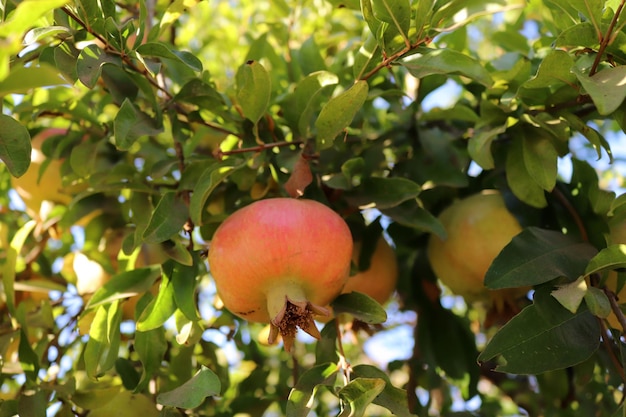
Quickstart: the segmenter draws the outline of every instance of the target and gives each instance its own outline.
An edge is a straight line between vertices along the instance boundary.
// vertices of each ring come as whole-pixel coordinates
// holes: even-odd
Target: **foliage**
[[[0,416],[88,416],[107,415],[217,416],[556,415],[611,415],[623,412],[624,358],[623,329],[609,329],[604,319],[612,312],[626,326],[614,288],[604,288],[608,276],[625,267],[624,241],[610,240],[608,231],[626,220],[626,199],[606,186],[622,184],[621,173],[594,170],[594,160],[614,160],[612,150],[626,125],[624,1],[322,0],[299,1],[101,0],[13,0],[0,2],[0,224],[0,268],[4,296],[0,326]],[[260,339],[264,326],[241,321],[220,306],[205,258],[215,228],[232,212],[258,199],[287,195],[320,200],[342,215],[369,251],[380,236],[380,224],[396,250],[400,273],[397,294],[384,313],[378,304],[357,294],[340,296],[333,307],[362,319],[351,326],[341,317],[324,324],[319,342],[300,337],[292,356]],[[484,279],[490,289],[534,286],[534,290],[506,316],[441,291],[424,254],[429,235],[446,233],[436,216],[455,199],[497,187],[525,229],[499,255]],[[31,137],[51,127],[67,131],[46,140],[42,150],[48,160],[62,160],[63,190],[73,202],[26,209],[10,184],[30,167]],[[77,283],[88,272],[86,264],[108,277],[93,294],[79,293]],[[571,159],[571,177],[558,168]],[[76,262],[78,254],[86,255],[90,262]]]

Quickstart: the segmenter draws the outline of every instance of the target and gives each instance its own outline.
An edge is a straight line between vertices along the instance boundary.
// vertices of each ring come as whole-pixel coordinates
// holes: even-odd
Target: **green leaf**
[[[313,399],[319,387],[324,386],[332,387],[338,371],[337,365],[333,363],[326,363],[317,365],[309,369],[300,376],[294,388],[291,389],[286,407],[286,415],[293,417],[307,417],[313,406]]]
[[[33,382],[37,381],[39,371],[41,368],[39,357],[30,344],[28,334],[23,327],[20,331],[20,336],[18,348],[19,359],[20,365],[28,381]]]
[[[380,210],[392,208],[397,206],[406,201],[414,199],[420,194],[421,188],[418,184],[406,178],[394,177],[385,178],[381,177],[369,177],[364,179],[359,187],[346,193],[346,199],[355,205],[360,206],[374,207]]]
[[[154,417],[161,416],[152,399],[143,394],[133,393],[129,391],[122,390],[109,401],[101,407],[89,411],[89,417],[109,417],[113,415],[117,417],[135,417],[139,416],[146,417]]]
[[[491,289],[512,288],[540,284],[558,277],[566,277],[572,281],[585,274],[585,269],[588,263],[596,253],[595,248],[589,244],[575,240],[560,232],[533,227],[529,227],[516,236],[512,240],[493,261],[485,276],[485,285]]]
[[[24,33],[31,28],[38,19],[53,10],[69,3],[69,0],[25,0],[18,3],[17,7],[7,20],[0,23],[0,37],[9,38],[15,35]],[[3,9],[7,6],[4,4]]]
[[[148,243],[159,243],[167,240],[181,231],[188,218],[187,206],[178,193],[172,191],[163,194],[152,215],[150,221],[143,234],[144,240]]]
[[[558,154],[551,141],[544,137],[535,137],[525,136],[523,139],[523,152],[524,162],[527,171],[532,179],[543,189],[550,192],[556,184],[558,166]]]
[[[110,280],[108,281],[91,296],[85,308],[88,309],[98,307],[104,304],[108,304],[114,301],[150,291],[153,284],[158,277],[158,271],[151,268],[140,268],[120,273],[112,276]]]
[[[572,70],[586,91],[591,97],[600,115],[606,116],[614,112],[622,103],[626,97],[626,85],[623,81],[626,77],[626,66],[616,66],[618,67],[607,68],[603,69],[591,77],[576,66]]]
[[[190,265],[185,265],[175,262],[172,272],[172,280],[176,304],[178,309],[184,314],[186,318],[192,321],[196,321],[200,319],[196,307],[195,288],[196,290],[196,278],[198,275],[198,266],[201,261],[198,256],[194,253],[194,264]]]
[[[296,111],[299,116],[298,123],[298,132],[304,137],[309,137],[310,133],[310,127],[313,114],[317,110],[324,92],[328,91],[330,86],[331,87],[338,83],[338,78],[335,74],[325,71],[313,72],[303,79],[296,85],[294,93],[296,101]]]
[[[386,383],[383,379],[375,378],[368,378],[358,377],[339,390],[338,395],[342,402],[345,408],[337,417],[360,417],[365,415],[366,409],[380,393],[384,390]]]
[[[126,97],[120,107],[114,121],[114,134],[116,145],[123,150],[128,150],[135,142],[140,137],[146,135],[155,135],[161,132],[162,128],[158,127],[155,120],[140,110]]]
[[[574,64],[574,60],[568,52],[561,50],[552,50],[542,60],[536,75],[529,80],[523,83],[521,87],[530,89],[539,88],[553,88],[558,84],[564,83],[570,85],[574,84],[576,80],[576,76],[570,71]]]
[[[236,159],[227,159],[222,162],[210,165],[202,174],[194,187],[189,206],[189,211],[192,221],[197,225],[201,225],[205,205],[214,189],[223,181],[236,171],[245,166],[245,161],[243,162]]]
[[[85,369],[90,378],[96,378],[105,372],[114,367],[118,355],[120,344],[120,325],[122,312],[118,302],[106,305],[102,305],[98,307],[89,332],[89,339],[87,342],[84,353]]]
[[[19,396],[18,403],[18,408],[19,416],[40,417],[46,417],[46,411],[48,404],[48,400],[46,392],[42,390],[37,390],[34,392],[30,391]]]
[[[174,287],[172,281],[173,270],[176,263],[172,260],[169,260],[162,265],[162,279],[157,297],[151,301],[141,314],[137,323],[137,332],[149,331],[161,327],[174,313],[176,309],[176,304],[174,291]]]
[[[614,244],[603,249],[589,261],[585,271],[585,275],[589,275],[595,273],[608,269],[626,268],[626,244]]]
[[[62,78],[58,70],[48,65],[12,68],[10,73],[4,80],[0,82],[0,96],[5,96],[11,94],[26,94],[31,90],[36,88],[68,84],[68,82]]]
[[[375,378],[387,382],[383,390],[372,402],[387,409],[392,412],[394,416],[401,417],[415,417],[415,415],[409,412],[408,407],[407,392],[392,385],[387,374],[375,366],[367,365],[357,365],[353,367],[353,373],[356,377],[365,378]]]
[[[196,56],[189,52],[183,51],[178,51],[171,48],[171,46],[165,43],[157,42],[148,42],[139,46],[136,51],[141,55],[145,57],[151,57],[168,59],[180,62],[192,70],[200,73],[203,69],[202,63]]]
[[[506,124],[504,125],[486,130],[480,129],[471,136],[468,143],[468,151],[473,160],[480,165],[483,169],[488,170],[493,169],[495,165],[494,164],[493,156],[491,152],[491,144],[498,136],[506,131]]]
[[[395,207],[385,209],[381,209],[381,212],[392,219],[399,224],[419,230],[434,234],[443,239],[446,237],[446,231],[440,221],[427,210],[420,206],[416,200],[408,200]]]
[[[237,93],[237,100],[245,117],[256,124],[265,113],[271,97],[271,81],[268,71],[257,61],[251,61],[239,67],[236,75]]]
[[[417,5],[417,9],[415,15],[415,26],[419,39],[423,39],[425,34],[424,31],[430,24],[432,16],[433,10],[436,0],[420,0]]]
[[[143,366],[143,371],[140,380],[135,389],[135,392],[140,392],[144,390],[161,367],[165,355],[168,350],[168,345],[165,336],[165,331],[162,327],[144,332],[136,332],[135,336],[134,345],[135,350]]]
[[[376,19],[388,23],[393,26],[406,38],[408,37],[408,33],[411,23],[410,19],[411,17],[410,4],[408,0],[372,0],[372,10]]]
[[[157,402],[162,405],[186,409],[192,409],[201,405],[207,397],[219,395],[221,390],[221,384],[217,375],[207,367],[202,366],[200,370],[189,380],[177,388],[171,391],[160,393],[157,397]]]
[[[405,59],[402,63],[413,76],[420,79],[433,74],[448,74],[461,75],[469,78],[483,85],[488,87],[492,85],[493,81],[490,74],[485,68],[483,64],[472,58],[466,55],[456,51],[448,49],[437,49],[433,50],[428,50],[422,55]]]
[[[539,186],[532,178],[529,173],[524,162],[524,152],[523,139],[517,137],[509,147],[506,160],[506,177],[508,185],[515,196],[528,205],[538,208],[542,208],[547,206],[544,189]]]
[[[611,312],[611,305],[609,300],[607,296],[604,291],[598,288],[594,287],[588,287],[586,294],[585,292],[584,300],[589,309],[591,313],[598,317],[605,318],[609,316]]]
[[[387,314],[384,308],[376,301],[368,295],[357,292],[351,292],[349,293],[339,295],[332,303],[333,310],[336,314],[347,313],[353,316],[360,321],[370,324],[377,324],[384,323],[387,319]]]
[[[0,114],[0,136],[2,139],[0,142],[0,158],[6,165],[11,175],[18,177],[22,176],[29,168],[31,157],[31,144],[29,132],[24,126],[10,116],[4,114]]]
[[[351,124],[355,116],[367,99],[368,91],[368,85],[366,81],[357,81],[353,86],[336,96],[330,99],[322,109],[318,117],[315,122],[315,126],[317,130],[317,137],[316,142],[318,150],[325,149],[331,147],[336,136]]]
[[[118,57],[106,53],[95,45],[89,45],[81,51],[76,64],[76,69],[79,80],[87,87],[91,89],[94,88],[102,73],[102,67],[107,64],[122,66],[121,61]]]
[[[375,36],[370,33],[359,49],[354,59],[353,72],[354,79],[362,79],[363,76],[375,68],[378,63],[382,61],[382,56],[379,43]]]
[[[581,308],[574,314],[568,311],[551,296],[548,291],[536,291],[533,304],[527,307],[499,330],[479,356],[477,361],[484,362],[499,357],[499,363],[495,369],[497,371],[519,374],[535,374],[568,367],[586,361],[597,349],[600,342],[600,327],[596,318],[587,308]]]
[[[15,317],[15,295],[14,286],[17,266],[18,256],[21,252],[27,239],[38,223],[36,220],[30,220],[20,227],[11,240],[9,246],[4,252],[5,259],[3,263],[0,263],[0,269],[2,280],[3,290],[5,295],[6,305],[10,313]]]
[[[610,145],[604,137],[596,130],[572,113],[567,112],[562,115],[574,131],[575,130],[579,132],[586,138],[596,151],[597,159],[602,158],[602,149],[605,149],[610,159],[611,163],[613,162],[613,156]]]

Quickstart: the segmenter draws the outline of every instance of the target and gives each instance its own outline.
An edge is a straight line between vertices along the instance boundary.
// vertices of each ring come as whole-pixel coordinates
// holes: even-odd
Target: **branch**
[[[276,147],[286,147],[294,145],[294,146],[298,146],[304,143],[302,140],[295,140],[297,141],[292,141],[274,142],[246,148],[235,149],[228,151],[224,151],[218,150],[216,155],[219,160],[226,156],[251,152],[255,152],[256,153]]]
[[[590,78],[596,73],[603,55],[606,49],[612,40],[612,33],[618,21],[625,4],[626,4],[626,0],[622,0],[617,8],[613,17],[610,23],[606,33],[600,40],[600,46],[592,66],[589,73]]]

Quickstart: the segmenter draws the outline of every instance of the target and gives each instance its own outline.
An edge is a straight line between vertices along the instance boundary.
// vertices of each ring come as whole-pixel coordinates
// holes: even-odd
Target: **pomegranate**
[[[226,308],[236,315],[248,321],[270,323],[269,343],[273,343],[280,332],[286,348],[290,352],[298,327],[319,340],[320,335],[313,320],[313,315],[328,315],[327,305],[339,295],[349,275],[353,248],[351,232],[342,218],[328,207],[316,201],[285,198],[273,198],[257,201],[235,212],[222,223],[215,232],[209,249],[208,262],[217,290]]]
[[[395,290],[398,277],[398,266],[395,253],[382,235],[378,240],[374,251],[371,257],[369,268],[354,275],[349,278],[342,292],[345,293],[356,291],[363,293],[371,297],[381,305],[387,302]],[[356,242],[354,246],[353,260],[356,265],[359,261],[361,242]]]

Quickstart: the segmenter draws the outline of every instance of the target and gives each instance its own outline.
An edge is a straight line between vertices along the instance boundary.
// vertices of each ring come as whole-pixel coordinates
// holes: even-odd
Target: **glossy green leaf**
[[[160,285],[158,294],[142,312],[137,323],[137,331],[149,331],[161,327],[174,313],[177,307],[175,299],[174,288],[172,281],[173,270],[175,265],[175,261],[170,260],[162,265],[162,279]]]
[[[498,136],[506,131],[506,125],[497,127],[486,130],[480,130],[470,137],[468,144],[468,151],[473,160],[480,165],[484,170],[494,169],[494,162],[491,147],[492,142],[497,139]]]
[[[558,172],[558,155],[556,150],[550,140],[544,137],[531,137],[527,136],[523,138],[523,152],[524,162],[527,171],[532,179],[543,189],[550,192],[555,186]]]
[[[487,87],[492,85],[493,81],[490,74],[480,62],[462,53],[449,49],[435,49],[418,56],[405,59],[402,63],[413,76],[420,79],[433,74],[439,74],[462,75],[471,79]]]
[[[583,87],[591,97],[600,115],[608,115],[612,113],[623,103],[626,96],[626,85],[623,81],[626,77],[626,67],[622,66],[616,66],[618,67],[606,68],[591,76],[576,67],[573,68],[574,73]]]
[[[353,372],[356,377],[365,378],[373,378],[385,381],[386,385],[382,391],[372,402],[392,412],[394,416],[401,417],[415,417],[415,415],[410,413],[408,408],[407,393],[405,390],[397,388],[392,385],[388,375],[378,368],[374,366],[361,364],[353,367]]]
[[[387,314],[384,308],[377,302],[368,295],[357,292],[352,292],[339,295],[332,303],[333,310],[336,314],[347,313],[360,321],[370,324],[377,324],[384,323],[387,319]]]
[[[346,194],[346,198],[354,205],[372,207],[382,210],[394,207],[406,201],[416,198],[421,191],[421,187],[416,183],[408,179],[397,177],[381,178],[383,177],[371,177],[363,179],[359,187]]]
[[[590,260],[585,270],[585,275],[588,275],[609,269],[626,268],[626,244],[613,244],[602,250]]]
[[[138,53],[145,57],[163,58],[177,61],[184,64],[193,71],[201,72],[203,68],[202,63],[196,56],[189,52],[176,50],[172,48],[168,44],[159,42],[148,42],[136,48]]]
[[[185,409],[190,409],[195,408],[201,405],[207,397],[212,396],[219,395],[221,390],[221,384],[217,375],[208,368],[202,366],[200,370],[189,380],[177,388],[171,391],[160,393],[157,397],[157,402],[162,405],[175,407]]]
[[[559,232],[535,227],[529,227],[513,238],[494,260],[487,272],[485,278],[485,285],[491,289],[511,288],[544,283],[558,277],[566,277],[573,281],[585,274],[586,266],[596,253],[596,249],[588,243],[581,242]]]
[[[524,155],[523,140],[520,137],[509,146],[506,161],[507,183],[516,197],[527,204],[534,207],[539,208],[545,207],[547,203],[545,196],[544,189],[535,182],[528,171],[524,162]]]
[[[383,380],[378,378],[369,378],[357,377],[345,386],[338,392],[338,396],[342,401],[344,409],[337,417],[360,417],[365,415],[366,409],[384,389],[387,383]]]
[[[159,243],[167,240],[180,232],[188,218],[187,206],[180,196],[175,192],[164,193],[152,214],[150,221],[143,234],[144,240],[149,243]]]
[[[366,81],[357,81],[353,86],[334,97],[324,106],[315,122],[315,126],[317,130],[316,146],[320,150],[331,147],[336,136],[351,124],[354,118],[365,102],[368,94],[368,85]]]
[[[265,113],[270,100],[271,92],[271,80],[269,74],[262,64],[257,61],[252,61],[240,66],[236,74],[237,94],[237,100],[245,117],[254,123],[257,123]]]
[[[597,349],[600,343],[600,326],[595,316],[586,308],[581,308],[574,314],[568,311],[546,291],[536,291],[534,299],[534,303],[526,308],[501,328],[491,340],[478,358],[479,363],[498,358],[499,360],[496,371],[524,374],[535,374],[568,367],[582,362],[591,356]]]
[[[316,343],[315,350],[315,355],[316,363],[336,363],[339,359],[337,348],[338,328],[336,318],[333,318],[325,324],[320,333],[321,337]]]
[[[312,400],[320,386],[332,386],[339,370],[336,364],[332,363],[325,363],[316,365],[309,369],[300,376],[294,388],[291,389],[286,407],[286,414],[291,417],[307,417],[313,406]]]
[[[111,304],[98,306],[89,333],[89,339],[86,345],[84,353],[85,369],[90,378],[96,378],[114,367],[118,355],[120,344],[120,325],[122,314],[119,304],[116,302]]]
[[[19,177],[25,173],[30,165],[31,155],[31,145],[29,132],[22,124],[8,115],[0,114],[0,137],[3,139],[0,142],[0,158],[6,165],[12,176]]]

